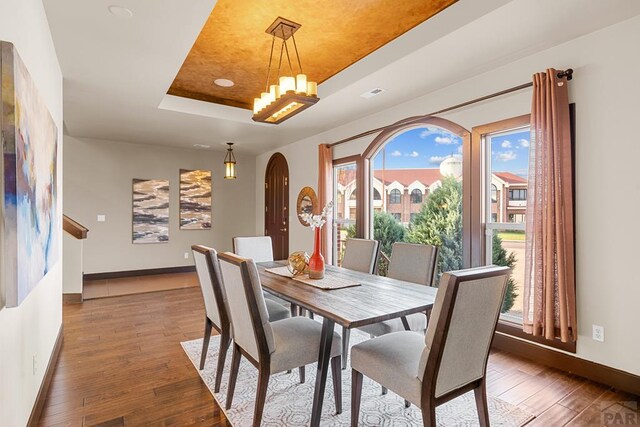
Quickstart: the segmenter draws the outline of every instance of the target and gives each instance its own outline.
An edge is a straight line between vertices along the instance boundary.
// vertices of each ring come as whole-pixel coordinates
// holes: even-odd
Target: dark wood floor
[[[93,300],[64,307],[64,342],[39,425],[53,426],[190,425],[225,426],[229,424],[180,346],[180,342],[200,338],[203,332],[204,309],[198,287]],[[638,398],[564,373],[502,352],[493,352],[490,357],[488,372],[488,393],[520,407],[537,416],[530,426],[604,425],[603,410],[640,421],[640,417],[634,404]]]

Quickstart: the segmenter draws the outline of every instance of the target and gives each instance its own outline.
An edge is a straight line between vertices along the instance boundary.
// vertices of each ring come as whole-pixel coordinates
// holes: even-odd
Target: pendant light
[[[235,145],[231,142],[227,142],[228,147],[226,156],[224,160],[225,168],[225,174],[224,179],[236,179],[236,160],[234,155],[232,146]]]

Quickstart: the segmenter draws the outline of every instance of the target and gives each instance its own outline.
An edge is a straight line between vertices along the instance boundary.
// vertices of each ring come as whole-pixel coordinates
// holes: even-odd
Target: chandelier
[[[307,77],[303,72],[302,67],[295,40],[294,33],[302,26],[285,18],[279,17],[267,28],[266,33],[273,35],[265,88],[260,97],[254,98],[253,113],[252,119],[255,121],[274,124],[278,124],[313,105],[319,100],[317,93],[317,82],[307,81]],[[281,39],[279,59],[277,66],[277,73],[274,84],[270,84],[271,73],[276,42],[276,38]],[[299,73],[294,75],[294,71],[289,50],[288,39],[292,40],[295,55],[293,59],[297,61]],[[283,59],[286,59],[285,68],[288,64],[289,75],[280,73],[283,66]]]

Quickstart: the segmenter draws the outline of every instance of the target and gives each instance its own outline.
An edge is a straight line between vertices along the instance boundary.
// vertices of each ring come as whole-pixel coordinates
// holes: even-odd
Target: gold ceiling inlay
[[[212,12],[169,89],[167,94],[242,108],[251,109],[254,97],[263,91],[272,38],[264,32],[279,15],[302,24],[296,38],[306,74],[310,80],[321,83],[456,2],[457,0],[272,0],[219,0]],[[228,79],[236,83],[231,87],[219,87],[212,82],[218,78]]]

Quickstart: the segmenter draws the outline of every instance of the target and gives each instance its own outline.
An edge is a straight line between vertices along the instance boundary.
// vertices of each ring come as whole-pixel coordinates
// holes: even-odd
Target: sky
[[[386,169],[433,168],[438,168],[441,162],[449,156],[461,156],[462,150],[462,139],[458,136],[438,127],[428,127],[413,129],[402,133],[390,140],[374,159],[374,169],[382,169],[382,159],[384,154]],[[528,154],[530,137],[529,130],[500,135],[491,138],[492,156],[492,170],[496,172],[510,172],[526,178],[528,166]]]

